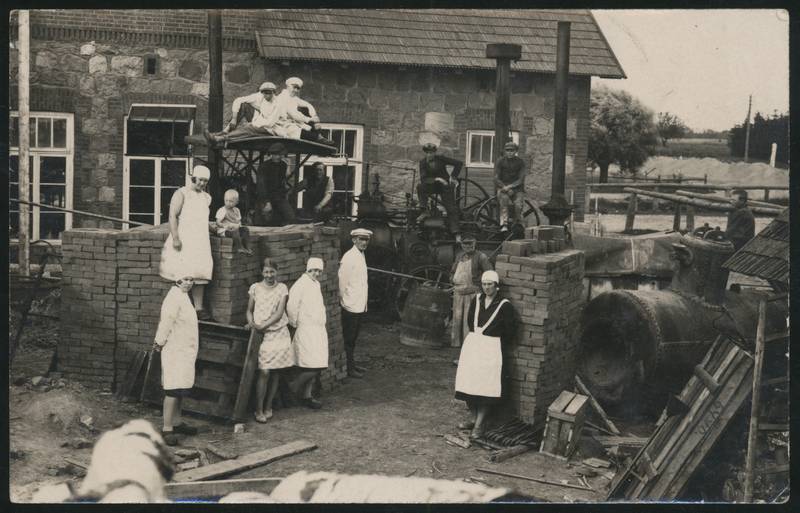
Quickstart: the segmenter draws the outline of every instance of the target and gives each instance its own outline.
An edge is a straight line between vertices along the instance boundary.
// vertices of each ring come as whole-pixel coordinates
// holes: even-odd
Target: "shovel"
[[[146,351],[146,361],[147,361],[145,374],[139,399],[140,402],[143,402],[145,394],[151,372],[153,355],[153,349]]]

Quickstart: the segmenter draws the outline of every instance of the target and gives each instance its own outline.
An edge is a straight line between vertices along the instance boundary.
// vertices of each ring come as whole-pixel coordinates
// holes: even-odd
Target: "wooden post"
[[[220,10],[209,10],[207,15],[208,29],[209,73],[208,131],[217,132],[222,130],[223,116],[222,57],[222,22]],[[211,206],[213,212],[222,204],[223,194],[221,180],[221,150],[209,148],[208,163],[211,174],[208,186],[208,190],[214,200]]]
[[[744,161],[748,163],[749,151],[750,127],[751,126],[750,122],[752,101],[752,95],[750,95],[749,100],[748,107],[747,118],[745,122],[745,138],[744,157]]]
[[[656,215],[659,211],[660,205],[660,201],[658,197],[653,197],[651,198],[652,202],[652,212]],[[663,189],[657,186],[653,188],[654,192],[659,192]]]
[[[674,212],[673,227],[673,231],[680,231],[681,213],[681,204],[676,202],[675,205]]]
[[[638,197],[636,193],[632,193],[629,198],[629,202],[626,217],[625,227],[624,231],[627,232],[633,230],[635,218],[637,212],[638,204]]]
[[[686,212],[686,228],[687,232],[692,233],[695,228],[695,207],[688,204]]]
[[[775,167],[776,159],[777,147],[777,143],[772,142],[771,146],[770,165],[770,167]]]
[[[30,184],[29,180],[30,174],[30,109],[29,101],[30,95],[30,41],[29,10],[20,10],[18,14],[18,57],[19,61],[18,72],[18,113],[19,123],[18,182],[18,192],[20,200],[29,200]],[[19,207],[18,261],[20,275],[25,276],[30,276],[30,207],[20,202]]]
[[[756,459],[756,447],[758,432],[758,421],[760,413],[760,403],[761,381],[765,340],[766,308],[766,301],[759,302],[754,363],[752,388],[751,409],[748,438],[746,465],[745,469],[744,502],[751,502],[753,497],[753,488]]]
[[[769,188],[765,188],[764,190],[763,201],[768,202],[769,200],[770,193],[770,189]]]

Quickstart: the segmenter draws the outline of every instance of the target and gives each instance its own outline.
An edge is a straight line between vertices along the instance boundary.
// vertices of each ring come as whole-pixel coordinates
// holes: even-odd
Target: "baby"
[[[246,227],[241,225],[242,219],[240,211],[237,207],[239,196],[238,192],[234,189],[228,189],[224,195],[224,206],[218,209],[216,213],[216,233],[220,236],[233,238],[233,245],[235,251],[246,254],[251,255],[254,253],[249,248],[249,232]]]

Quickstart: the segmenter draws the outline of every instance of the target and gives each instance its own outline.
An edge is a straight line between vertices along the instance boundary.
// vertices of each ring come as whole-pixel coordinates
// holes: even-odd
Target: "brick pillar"
[[[211,243],[212,257],[214,262],[212,280],[207,286],[205,301],[215,321],[224,324],[244,325],[246,321],[246,311],[248,303],[248,290],[250,285],[260,279],[261,266],[258,252],[254,250],[254,255],[247,255],[233,251],[233,239],[211,236]]]
[[[117,274],[116,261],[116,236],[119,232],[113,230],[91,229],[68,230],[62,234],[62,289],[60,335],[57,351],[58,357],[57,369],[69,378],[110,390],[114,381],[114,370],[116,310],[115,295]]]
[[[504,348],[504,366],[507,386],[506,399],[519,418],[528,423],[542,425],[546,417],[547,408],[563,389],[572,389],[575,370],[579,321],[584,300],[581,293],[585,261],[584,252],[576,250],[565,250],[556,253],[542,254],[526,257],[518,257],[501,254],[497,256],[496,267],[501,283],[501,294],[512,302],[519,318],[518,329],[513,341]]]

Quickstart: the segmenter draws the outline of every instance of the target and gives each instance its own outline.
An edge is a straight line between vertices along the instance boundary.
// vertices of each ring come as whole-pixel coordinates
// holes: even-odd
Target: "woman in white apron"
[[[192,294],[195,309],[200,320],[210,320],[211,316],[203,307],[204,286],[211,280],[213,265],[209,233],[209,207],[212,197],[204,190],[210,178],[210,170],[204,166],[195,166],[192,173],[191,184],[180,188],[173,195],[170,203],[169,220],[170,233],[162,250],[159,273],[161,277],[169,281],[175,281],[188,275],[194,279]]]
[[[469,333],[463,342],[456,374],[455,397],[466,402],[470,410],[471,419],[458,425],[459,429],[472,429],[470,438],[478,438],[483,435],[485,428],[485,420],[490,407],[500,400],[502,393],[502,342],[508,339],[513,333],[514,309],[508,300],[500,298],[498,293],[499,285],[499,275],[494,271],[485,271],[481,278],[481,286],[483,293],[479,294],[471,304],[468,315]]]
[[[169,445],[177,445],[177,434],[194,435],[197,430],[181,421],[181,413],[182,399],[190,393],[195,381],[195,362],[198,354],[199,338],[197,314],[187,295],[193,286],[193,277],[187,276],[176,281],[163,300],[158,328],[154,339],[153,350],[161,353],[162,383],[165,394],[163,406],[163,427],[162,432],[165,442]]]
[[[291,287],[286,309],[290,324],[296,328],[293,339],[296,363],[302,370],[295,383],[296,390],[302,391],[302,404],[313,409],[320,409],[322,404],[311,396],[314,380],[320,372],[328,367],[328,337],[326,329],[326,310],[319,281],[323,271],[323,260],[312,256],[307,263],[307,270]]]

